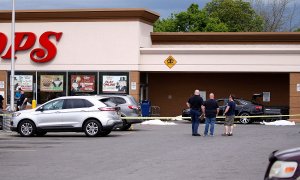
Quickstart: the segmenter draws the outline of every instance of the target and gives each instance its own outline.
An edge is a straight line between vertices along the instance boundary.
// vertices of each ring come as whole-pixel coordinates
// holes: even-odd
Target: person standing
[[[214,127],[216,120],[216,116],[218,115],[219,111],[219,107],[215,99],[214,100],[214,95],[215,94],[211,93],[209,95],[209,100],[205,101],[202,107],[202,112],[204,112],[205,120],[205,127],[204,136],[207,136],[208,134],[209,126],[210,128],[210,136],[214,136]]]
[[[221,135],[226,136],[232,136],[233,134],[233,128],[235,115],[235,111],[236,105],[234,101],[235,96],[231,94],[229,97],[229,102],[228,102],[225,110],[223,115],[225,115],[225,120],[224,124],[225,130],[224,134]]]
[[[186,103],[188,107],[189,109],[190,107],[190,111],[192,123],[192,135],[195,136],[202,136],[198,133],[198,129],[200,122],[199,117],[201,113],[201,107],[203,104],[203,100],[201,96],[200,95],[200,91],[196,89],[193,96],[189,98],[188,102]]]
[[[3,101],[4,99],[2,95],[0,93],[0,112],[3,108]]]
[[[21,91],[21,95],[18,101],[17,102],[17,111],[20,110],[24,110],[26,108],[27,102],[27,96],[26,98],[25,93],[22,89]]]

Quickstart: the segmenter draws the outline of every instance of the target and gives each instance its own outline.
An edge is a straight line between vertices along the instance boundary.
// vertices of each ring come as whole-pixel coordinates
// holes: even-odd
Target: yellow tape
[[[124,120],[129,119],[127,120],[134,119],[140,119],[144,120],[159,119],[163,120],[174,119],[191,119],[191,117],[121,117],[121,119],[126,119]],[[267,115],[251,116],[235,116],[235,118],[266,118],[283,117],[300,117],[300,114],[295,114],[293,115]],[[225,118],[225,116],[218,116],[215,118]]]
[[[126,119],[130,120],[139,119],[145,120],[158,119],[166,120],[171,119],[191,119],[191,117],[121,117],[121,119],[125,119],[126,121]],[[251,116],[235,116],[235,118],[266,118],[283,117],[300,117],[300,114],[295,114],[293,115],[267,115]],[[12,114],[0,114],[0,116],[12,116]],[[225,116],[218,116],[215,118],[222,119],[220,118],[225,118]]]
[[[0,114],[0,116],[12,116],[12,114]]]

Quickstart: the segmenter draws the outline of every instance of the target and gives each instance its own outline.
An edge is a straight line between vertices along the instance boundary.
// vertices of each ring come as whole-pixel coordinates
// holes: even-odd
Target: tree
[[[227,25],[223,23],[217,18],[210,18],[205,10],[200,10],[198,5],[196,4],[191,4],[187,11],[184,11],[177,14],[172,14],[169,18],[156,21],[154,25],[154,31],[159,32],[201,32],[206,31],[223,32],[228,31]]]
[[[171,14],[170,18],[159,20],[157,20],[154,24],[154,31],[159,32],[177,32],[177,26],[175,16],[174,14]]]
[[[294,20],[297,7],[296,6],[295,0],[249,0],[256,11],[262,17],[264,21],[264,31],[268,32],[285,31],[292,31],[296,26],[296,24],[294,24]]]
[[[295,32],[300,32],[300,28],[299,28],[295,30],[293,31]]]
[[[154,31],[159,32],[222,32],[253,31],[262,31],[263,27],[263,21],[261,17],[256,14],[254,10],[251,6],[249,2],[245,2],[241,0],[214,0],[207,4],[204,9],[199,9],[198,4],[191,4],[187,11],[184,11],[177,14],[173,14],[168,18],[157,21],[154,25]]]
[[[263,19],[258,15],[256,13],[249,2],[245,2],[242,0],[212,0],[212,1],[208,3],[205,7],[205,9],[210,17],[218,18],[221,22],[225,23],[228,27],[230,32],[247,32],[251,31],[253,32],[257,31],[262,31],[263,29]]]

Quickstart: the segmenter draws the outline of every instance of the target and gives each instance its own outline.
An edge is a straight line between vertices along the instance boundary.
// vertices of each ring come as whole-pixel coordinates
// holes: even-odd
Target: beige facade
[[[39,99],[42,94],[38,92],[40,76],[48,73],[64,75],[65,87],[64,95],[71,95],[70,88],[72,74],[93,74],[97,80],[97,88],[94,93],[101,92],[102,77],[106,74],[121,74],[127,76],[128,93],[132,95],[138,100],[150,99],[152,104],[161,107],[161,115],[176,116],[181,114],[181,110],[185,107],[185,102],[196,87],[208,93],[215,92],[217,97],[224,97],[233,92],[238,96],[249,100],[253,93],[271,92],[271,101],[265,104],[272,106],[286,106],[290,108],[290,114],[300,114],[300,93],[297,89],[297,84],[300,84],[300,33],[153,33],[153,24],[160,16],[150,11],[142,9],[92,9],[90,10],[60,10],[38,11],[17,11],[16,32],[32,32],[39,38],[45,31],[62,32],[62,38],[58,41],[50,39],[57,49],[57,53],[54,59],[47,63],[36,63],[30,60],[30,53],[33,49],[41,47],[37,40],[33,47],[27,50],[16,52],[17,59],[15,67],[17,72],[24,74],[29,73],[33,75],[37,86],[35,94]],[[8,42],[1,56],[6,53],[10,45],[10,11],[0,11],[0,32],[8,36]],[[5,81],[5,88],[0,90],[5,92],[6,97],[9,90],[8,83],[10,67],[10,60],[0,59],[0,81]],[[165,61],[170,55],[177,61],[171,68],[166,65]],[[300,119],[300,117],[293,117],[293,119]]]

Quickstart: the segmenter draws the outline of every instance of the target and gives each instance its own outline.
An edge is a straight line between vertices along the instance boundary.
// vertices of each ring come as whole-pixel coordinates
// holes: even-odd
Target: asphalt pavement
[[[268,157],[271,152],[277,149],[284,149],[300,146],[300,125],[279,127],[259,125],[237,125],[232,137],[222,137],[223,125],[216,125],[216,135],[212,137],[199,137],[191,136],[191,124],[183,122],[175,122],[179,125],[167,126],[137,125],[130,131],[114,131],[107,137],[88,138],[82,133],[50,133],[43,137],[22,138],[15,133],[0,132],[0,180],[90,180],[94,179],[115,180],[183,180],[192,180],[196,179],[207,180],[254,180],[263,179],[268,162]],[[202,135],[204,128],[203,123],[199,128]]]

